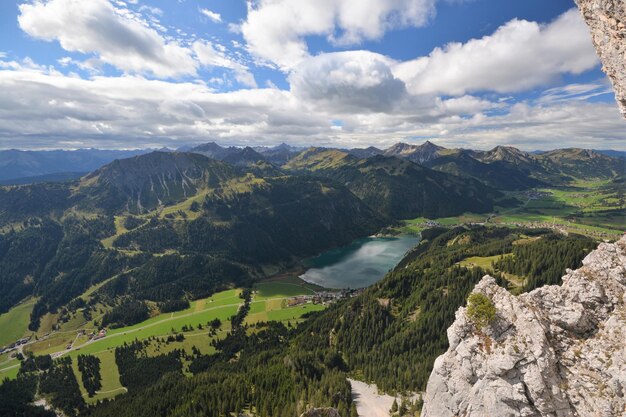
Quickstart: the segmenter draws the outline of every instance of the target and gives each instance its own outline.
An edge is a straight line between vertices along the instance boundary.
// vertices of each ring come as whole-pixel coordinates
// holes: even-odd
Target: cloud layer
[[[249,3],[248,15],[240,27],[245,44],[229,49],[217,39],[175,37],[156,20],[147,21],[118,1],[114,5],[107,0],[37,0],[20,5],[19,27],[35,39],[58,42],[68,52],[85,54],[85,58],[59,57],[57,68],[40,66],[28,58],[10,60],[0,52],[0,140],[2,147],[39,148],[94,146],[110,147],[171,146],[217,140],[231,144],[269,144],[287,141],[300,145],[387,146],[396,141],[429,138],[446,145],[485,148],[505,143],[531,149],[561,146],[623,148],[626,141],[626,126],[613,104],[588,101],[611,90],[604,80],[554,86],[553,81],[569,74],[578,74],[599,66],[587,29],[575,9],[565,13],[549,24],[513,19],[486,36],[434,49],[429,55],[402,62],[363,49],[310,55],[306,37],[312,35],[325,36],[332,44],[353,45],[367,39],[377,39],[393,28],[425,25],[434,14],[435,0],[322,0],[306,2],[291,0],[260,0]],[[259,88],[244,51],[283,70],[287,88]],[[214,68],[224,68],[244,89],[218,93],[202,75]],[[196,18],[220,23],[221,16],[207,9],[199,9]],[[104,62],[121,72],[106,75],[98,69]],[[83,77],[68,71],[69,66],[88,71]],[[509,97],[534,88],[533,94]]]
[[[438,139],[441,144],[485,148],[505,143],[530,148],[545,148],[557,143],[567,146],[600,147],[622,147],[625,138],[623,121],[613,104],[579,102],[555,103],[522,103],[501,109],[502,104],[470,96],[443,100],[409,101],[392,111],[372,113],[368,111],[337,113],[330,109],[316,109],[293,92],[274,89],[243,90],[227,93],[215,93],[202,84],[166,82],[131,76],[113,77],[94,77],[88,80],[65,75],[44,69],[27,67],[19,63],[12,63],[13,70],[0,70],[0,142],[7,148],[48,148],[97,146],[104,147],[177,146],[186,143],[216,140],[231,144],[270,144],[285,141],[302,145],[362,146],[372,144],[384,146],[416,136]],[[502,111],[492,115],[483,112],[494,108]],[[334,122],[339,118],[342,123],[339,129]]]
[[[241,30],[251,52],[260,58],[268,61],[286,70],[293,68],[309,56],[308,48],[304,37],[312,35],[326,36],[331,42],[341,45],[354,45],[365,39],[380,39],[387,30],[409,26],[418,27],[426,24],[435,11],[435,0],[319,0],[311,1],[289,0],[260,0],[248,3],[248,16],[241,26]]]
[[[573,9],[562,15],[552,23],[545,25],[517,19],[511,21],[499,28],[492,35],[462,43],[452,43],[431,52],[429,56],[398,64],[395,70],[396,75],[405,81],[409,90],[415,94],[438,94],[457,95],[479,91],[495,91],[501,93],[515,92],[539,86],[547,83],[563,74],[579,74],[597,66],[599,62],[589,36],[589,31],[577,10]]]
[[[303,61],[289,77],[292,91],[297,97],[313,105],[331,108],[342,112],[367,111],[383,112],[391,110],[395,106],[400,104],[406,98],[406,91],[404,83],[395,77],[391,71],[389,59],[381,55],[367,51],[349,51],[345,52],[327,53]]]
[[[53,0],[46,2],[25,3],[19,6],[20,13],[18,20],[20,27],[32,37],[49,41],[58,41],[65,50],[86,53],[96,53],[102,61],[130,73],[150,73],[158,77],[173,77],[181,75],[194,75],[196,71],[196,64],[189,50],[183,47],[175,41],[167,41],[155,30],[117,9],[107,0]]]

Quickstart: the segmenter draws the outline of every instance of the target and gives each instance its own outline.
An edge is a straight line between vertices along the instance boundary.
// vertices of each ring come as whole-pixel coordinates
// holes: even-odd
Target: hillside
[[[605,155],[594,151],[576,148],[555,150],[538,154],[531,154],[512,147],[499,146],[489,151],[473,153],[474,158],[484,163],[505,162],[514,166],[529,177],[547,184],[556,185],[565,185],[577,179],[610,179],[623,172],[626,168],[623,160]]]
[[[525,152],[510,146],[498,146],[488,151],[479,151],[460,149],[446,149],[427,141],[421,145],[398,143],[385,150],[381,154],[408,160],[433,169],[459,176],[473,178],[501,190],[516,190],[527,189],[543,185],[562,186],[583,179],[610,179],[626,170],[625,162],[615,154],[609,155],[603,152],[574,148],[533,153]],[[372,156],[365,150],[349,151],[354,156],[362,158]]]
[[[474,178],[490,186],[500,190],[521,190],[535,187],[541,184],[541,182],[531,177],[529,173],[517,168],[517,165],[505,160],[497,160],[490,162],[483,162],[472,157],[472,151],[460,150],[455,152],[449,152],[435,159],[428,161],[424,165],[435,170],[459,176]]]
[[[124,160],[117,160],[72,183],[1,187],[0,216],[5,233],[0,235],[0,263],[6,272],[2,278],[4,292],[0,302],[0,311],[6,311],[26,296],[39,296],[31,318],[31,328],[36,329],[42,316],[64,305],[93,285],[110,280],[100,291],[108,304],[116,305],[121,296],[154,301],[179,300],[207,295],[226,285],[248,283],[252,278],[264,275],[263,267],[288,263],[376,232],[390,221],[369,208],[342,186],[319,178],[286,176],[270,167],[240,168],[196,154],[156,152]],[[257,176],[259,172],[268,172],[268,177]]]
[[[480,294],[494,310],[488,321],[479,322],[471,307],[458,309],[454,323],[448,330],[449,347],[446,353],[437,359],[427,387],[423,412],[424,417],[532,415],[537,416],[567,415],[588,416],[595,415],[616,416],[625,414],[626,406],[622,393],[626,372],[624,363],[626,311],[623,296],[626,286],[626,237],[613,244],[602,244],[584,259],[582,267],[565,275],[560,286],[546,286],[516,297],[497,285],[493,278],[485,276],[473,290],[473,294]]]
[[[284,166],[284,169],[329,178],[346,185],[347,188],[369,206],[392,218],[405,219],[423,216],[433,218],[459,214],[465,211],[484,212],[491,210],[494,198],[498,196],[498,192],[473,179],[460,177],[432,170],[402,159],[380,155],[365,159],[360,159],[342,151],[317,148],[312,148],[297,156]]]
[[[117,212],[124,211],[134,213],[143,213],[154,209],[158,206],[169,204],[194,196],[200,189],[217,187],[224,181],[235,177],[235,172],[231,166],[200,155],[189,153],[174,153],[154,152],[149,154],[127,159],[117,160],[85,176],[79,183],[77,193],[85,195],[86,200],[107,211]]]
[[[308,409],[330,407],[345,416],[357,416],[346,376],[357,375],[388,392],[423,389],[436,356],[447,349],[446,329],[454,320],[454,312],[464,301],[471,289],[491,267],[469,266],[463,262],[470,258],[508,255],[512,253],[525,264],[547,261],[550,270],[577,267],[593,243],[582,238],[558,236],[548,231],[519,230],[476,227],[426,233],[424,242],[411,253],[383,280],[360,295],[332,305],[325,311],[311,315],[296,328],[290,328],[280,323],[260,323],[249,328],[233,326],[214,343],[211,352],[176,356],[159,340],[117,346],[115,350],[115,362],[128,393],[118,396],[115,401],[101,403],[88,411],[93,416],[147,417],[157,413],[165,415],[197,412],[214,417],[253,408],[261,415],[284,417],[299,415]],[[420,402],[406,401],[404,407],[413,413],[420,408]],[[555,257],[555,253],[566,247],[574,250],[567,257]],[[30,393],[24,380],[18,380],[15,387]],[[34,378],[45,378],[34,369],[27,374]],[[56,394],[65,384],[60,384],[51,390]],[[558,283],[559,276],[550,278],[552,283]],[[66,398],[71,398],[72,389],[67,389]],[[507,286],[505,277],[497,281]],[[75,400],[78,407],[82,406],[80,400]],[[183,368],[190,372],[183,376]],[[154,350],[155,345],[164,351]]]

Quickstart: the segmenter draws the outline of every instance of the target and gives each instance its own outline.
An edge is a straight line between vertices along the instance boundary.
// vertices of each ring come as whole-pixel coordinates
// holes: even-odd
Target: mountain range
[[[421,145],[398,143],[384,150],[373,147],[348,149],[327,148],[333,150],[344,152],[361,159],[381,155],[403,159],[440,171],[460,176],[471,177],[499,189],[522,189],[543,184],[562,184],[585,175],[600,178],[610,177],[614,172],[624,172],[625,159],[624,152],[605,150],[564,149],[538,152],[525,152],[512,147],[499,146],[487,151],[476,151],[465,149],[448,149],[427,141]],[[110,151],[91,149],[82,149],[75,151],[22,151],[12,150],[0,151],[0,184],[21,184],[75,179],[116,159],[122,159],[149,152],[154,150]],[[255,166],[260,160],[281,167],[307,149],[283,144],[272,147],[223,147],[214,142],[192,147],[181,147],[176,151],[196,153],[237,166]],[[162,152],[171,152],[168,148]]]
[[[428,142],[420,146],[399,144],[380,152],[374,149],[347,150],[314,147],[300,150],[284,144],[274,148],[224,147],[211,143],[184,151],[156,151],[114,160],[74,179],[0,187],[0,312],[5,313],[27,299],[32,300],[29,328],[34,331],[54,319],[61,320],[79,311],[106,310],[99,325],[114,328],[134,325],[148,318],[149,312],[202,299],[229,288],[247,288],[274,273],[298,266],[301,260],[388,229],[407,219],[452,217],[468,212],[485,215],[509,203],[509,191],[594,179],[621,181],[625,161],[589,150],[569,149],[533,154],[509,147],[497,147],[489,151],[446,149]],[[240,410],[241,404],[286,404],[283,412],[273,408],[264,415],[291,415],[309,402],[354,411],[349,395],[331,396],[319,393],[347,392],[346,374],[358,374],[387,392],[423,390],[436,357],[447,349],[446,328],[454,322],[454,313],[484,273],[483,267],[467,267],[468,259],[486,257],[498,271],[497,282],[515,292],[528,291],[547,283],[558,283],[563,269],[576,267],[595,242],[577,235],[562,236],[545,229],[523,229],[474,225],[448,229],[436,228],[423,231],[422,240],[384,279],[357,296],[308,318],[294,330],[279,324],[259,324],[251,334],[237,324],[237,317],[248,313],[250,292],[242,291],[242,306],[231,319],[229,330],[213,347],[215,355],[195,354],[184,362],[194,377],[148,377],[158,369],[179,369],[164,356],[146,358],[139,345],[116,349],[119,372],[131,372],[144,381],[123,398],[95,408],[94,415],[142,415],[143,388],[150,387],[166,415],[175,407],[204,402],[206,392],[220,393],[218,400],[226,408],[225,396],[238,397],[225,411]],[[205,380],[220,371],[219,381],[231,380],[246,390],[226,389]],[[307,398],[278,395],[276,389],[293,390],[296,383]],[[184,404],[162,392],[182,392]],[[139,349],[127,359],[120,358],[124,349]],[[199,384],[197,391],[184,388],[187,383]],[[135,372],[124,367],[137,359]],[[260,388],[262,400],[249,397]],[[132,385],[124,375],[122,384]],[[85,307],[85,292],[91,304]]]
[[[496,204],[505,204],[503,190],[525,189],[542,184],[560,184],[575,178],[613,178],[624,168],[624,161],[592,151],[573,149],[558,150],[536,155],[508,147],[497,147],[490,151],[448,150],[428,142],[420,146],[398,144],[381,153],[369,150],[359,158],[353,151],[325,148],[296,149],[286,145],[270,148],[224,148],[214,143],[198,146],[186,152],[154,152],[115,160],[75,180],[27,185],[0,187],[0,227],[10,232],[0,236],[4,248],[2,286],[7,289],[0,302],[0,309],[6,311],[28,294],[41,297],[33,315],[33,326],[42,314],[55,309],[107,275],[132,267],[138,271],[125,277],[124,295],[141,286],[142,269],[167,261],[175,264],[191,255],[213,262],[216,269],[236,268],[236,282],[262,275],[263,265],[283,264],[375,232],[402,219],[421,217],[435,218],[458,215],[466,212],[489,213]],[[198,294],[225,283],[219,277],[194,291],[196,284],[173,277],[169,285],[172,293],[159,298],[177,297],[189,292]],[[16,264],[13,249],[25,245],[40,249],[19,254],[20,263]],[[101,276],[92,269],[87,278],[85,268],[105,269]]]

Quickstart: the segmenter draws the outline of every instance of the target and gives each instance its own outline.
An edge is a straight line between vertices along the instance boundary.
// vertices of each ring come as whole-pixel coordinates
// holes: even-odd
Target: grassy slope
[[[28,326],[30,318],[30,315],[36,301],[35,299],[29,299],[14,307],[6,313],[0,315],[0,347],[10,344],[28,333]]]
[[[185,332],[185,340],[164,345],[153,341],[148,349],[151,354],[163,354],[175,349],[184,349],[190,354],[194,346],[207,355],[215,350],[210,345],[211,339],[206,329],[206,323],[218,317],[223,323],[216,337],[222,337],[230,327],[229,318],[234,315],[243,301],[239,296],[241,289],[233,289],[214,294],[211,298],[193,301],[188,309],[172,313],[160,314],[136,325],[110,330],[105,338],[89,343],[87,337],[77,337],[74,329],[63,332],[54,333],[48,338],[27,346],[26,350],[39,355],[63,351],[67,343],[74,342],[74,349],[65,353],[73,358],[75,373],[85,399],[90,403],[107,398],[111,398],[126,391],[119,382],[119,375],[114,356],[114,349],[121,344],[153,337],[166,337],[174,332],[181,332],[183,326],[193,326],[195,330],[191,332]],[[323,305],[307,304],[303,306],[287,307],[286,299],[292,296],[315,293],[309,285],[291,277],[257,284],[251,305],[251,310],[247,320],[249,324],[271,320],[297,322],[305,312],[323,310]],[[76,364],[76,357],[80,354],[90,354],[100,357],[103,389],[95,396],[89,399],[82,385],[81,376]],[[0,379],[16,377],[19,367],[19,361],[9,359],[7,355],[1,355],[0,360]],[[197,329],[199,324],[203,326],[202,330]]]

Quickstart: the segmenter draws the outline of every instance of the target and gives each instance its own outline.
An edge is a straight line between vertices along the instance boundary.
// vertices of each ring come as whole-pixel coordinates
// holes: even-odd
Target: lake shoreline
[[[420,242],[420,238],[413,235],[388,236],[368,237],[355,240],[345,246],[331,249],[316,256],[303,260],[300,265],[306,269],[297,277],[306,283],[336,290],[366,288],[383,279],[385,275],[399,264],[406,254]]]

